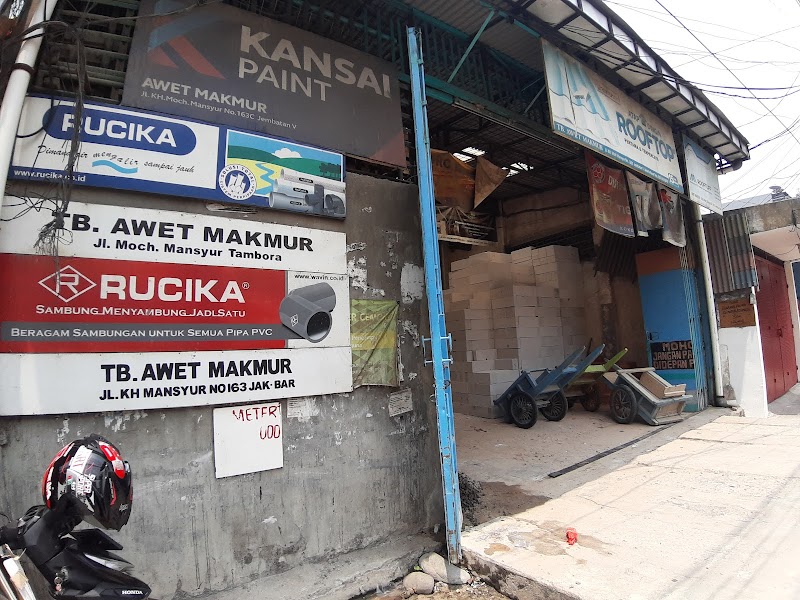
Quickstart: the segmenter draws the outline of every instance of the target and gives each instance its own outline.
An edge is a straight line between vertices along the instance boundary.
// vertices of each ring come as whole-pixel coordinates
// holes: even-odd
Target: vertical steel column
[[[407,31],[414,121],[416,153],[421,214],[426,291],[431,335],[430,342],[432,360],[425,362],[433,365],[439,442],[448,552],[449,561],[454,564],[460,563],[461,555],[460,535],[462,522],[450,377],[450,350],[451,338],[446,331],[435,208],[429,134],[426,109],[425,83],[422,54],[417,30],[410,26]]]

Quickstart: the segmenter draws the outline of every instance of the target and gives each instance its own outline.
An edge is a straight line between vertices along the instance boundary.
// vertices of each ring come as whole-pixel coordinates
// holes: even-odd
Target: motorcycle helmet
[[[74,441],[63,448],[54,458],[44,474],[42,485],[43,498],[47,508],[53,509],[60,498],[66,495],[79,509],[84,519],[103,528],[119,530],[128,522],[132,503],[132,477],[129,463],[122,459],[119,450],[110,442],[96,433],[82,439]]]

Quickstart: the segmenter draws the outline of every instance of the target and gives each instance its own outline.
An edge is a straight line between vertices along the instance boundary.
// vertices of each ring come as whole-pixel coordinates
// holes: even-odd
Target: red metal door
[[[783,383],[783,387],[779,395],[786,393],[791,387],[797,383],[797,369],[794,338],[794,327],[792,321],[789,300],[789,291],[784,268],[776,265],[772,265],[774,297],[774,304],[778,329],[777,333],[781,350]]]
[[[756,257],[756,262],[760,288],[757,294],[757,298],[760,332],[762,343],[768,403],[783,395],[797,381],[797,371],[794,344],[794,335],[789,306],[788,291],[783,267],[770,262],[760,257]]]
[[[777,382],[778,376],[782,378],[782,360],[780,354],[780,344],[777,334],[777,321],[775,317],[773,289],[771,271],[769,267],[770,263],[760,257],[756,257],[756,261],[759,284],[759,289],[757,293],[757,304],[762,345],[765,376],[767,389],[767,398],[769,403],[778,397],[778,387]]]

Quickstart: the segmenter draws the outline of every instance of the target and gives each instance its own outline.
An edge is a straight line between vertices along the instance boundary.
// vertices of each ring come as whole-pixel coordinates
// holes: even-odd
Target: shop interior
[[[699,332],[680,331],[680,320],[702,322],[701,280],[695,273],[697,239],[689,206],[685,204],[686,245],[682,249],[664,241],[661,230],[627,238],[599,227],[592,208],[585,149],[550,132],[513,128],[477,113],[431,99],[429,113],[446,318],[452,341],[451,379],[459,466],[465,488],[481,488],[482,508],[467,512],[467,521],[480,522],[543,502],[537,482],[560,475],[647,437],[657,428],[634,414],[631,422],[620,422],[611,409],[614,388],[601,373],[612,363],[624,368],[671,367],[657,371],[672,383],[685,385],[691,395],[680,418],[706,407],[707,385]],[[574,363],[591,362],[596,373],[584,375],[559,391],[558,401],[527,413],[534,424],[516,427],[505,408],[495,402],[517,384],[526,370],[534,384],[546,368],[551,371],[577,353]],[[669,352],[656,353],[664,336],[680,342]],[[491,168],[503,170],[499,185],[491,190]],[[621,165],[602,159],[609,167],[621,169]]]

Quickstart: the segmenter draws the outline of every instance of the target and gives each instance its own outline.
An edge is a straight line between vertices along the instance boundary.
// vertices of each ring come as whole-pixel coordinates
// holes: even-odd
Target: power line
[[[762,40],[794,29],[797,29],[800,25],[796,25],[768,34],[763,35],[730,47],[723,49],[719,54],[726,52],[730,50]],[[699,60],[702,60],[702,58],[695,58],[682,64],[680,64],[675,67],[678,68]],[[800,49],[778,41],[773,39],[773,42],[779,43],[795,50],[800,51]],[[709,49],[704,45],[705,48],[713,55]],[[687,31],[691,32],[687,27]]]
[[[664,5],[660,0],[655,0],[657,4],[661,7],[690,33],[742,86],[747,87],[741,79],[732,71],[728,67],[718,56],[687,27],[668,9]],[[800,145],[800,141],[797,137],[769,107],[748,88],[747,88],[753,97],[757,99],[762,106],[777,120],[784,129],[789,132],[796,142]]]
[[[727,95],[707,88],[715,88],[748,91],[752,90],[769,91],[800,90],[800,86],[794,85],[787,87],[759,87],[755,88],[744,85],[738,86],[727,86],[697,82],[675,75],[669,75],[653,70],[649,67],[628,64],[630,57],[589,45],[584,45],[574,39],[564,42],[581,50],[604,56],[611,60],[617,61],[620,65],[624,65],[626,69],[639,74],[657,76],[668,82],[694,86],[701,91]],[[569,25],[565,25],[562,29],[575,33],[582,34],[591,41],[590,33],[596,35],[598,31]],[[784,96],[762,98],[768,100],[778,100]]]

